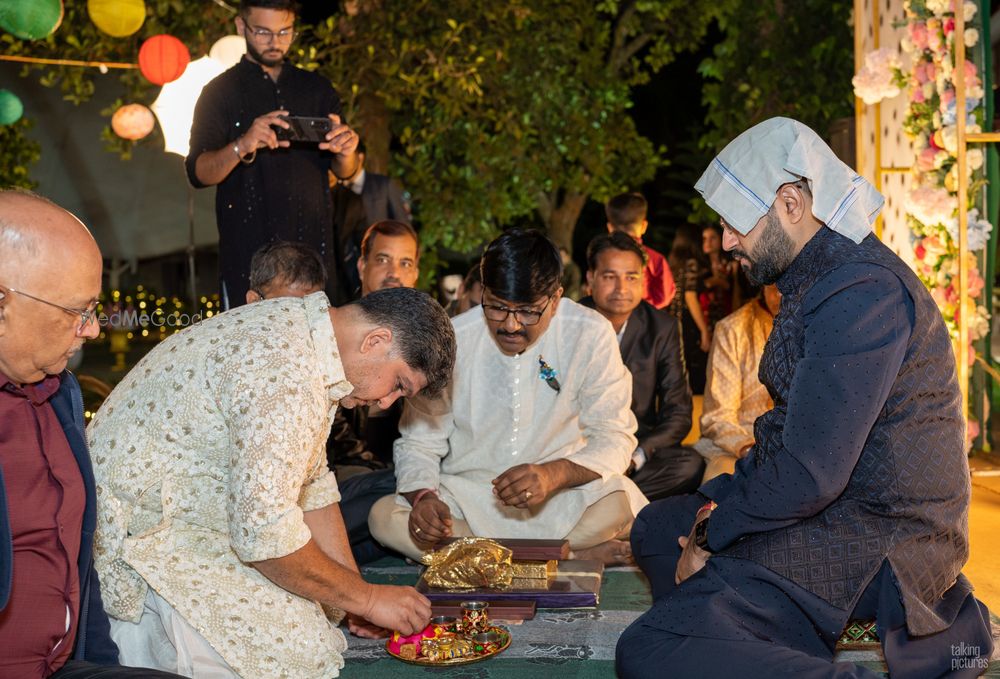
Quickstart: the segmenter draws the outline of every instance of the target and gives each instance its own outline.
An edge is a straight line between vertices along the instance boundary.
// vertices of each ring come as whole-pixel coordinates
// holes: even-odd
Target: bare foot
[[[624,565],[634,565],[630,542],[613,539],[586,549],[575,550],[570,553],[570,559],[593,560],[599,560],[607,566]]]

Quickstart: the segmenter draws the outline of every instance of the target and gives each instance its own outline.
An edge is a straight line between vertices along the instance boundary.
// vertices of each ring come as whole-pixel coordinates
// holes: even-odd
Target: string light
[[[121,69],[138,69],[138,63],[135,63],[72,60],[66,59],[58,59],[35,57],[29,57],[14,55],[0,55],[0,61],[6,61],[37,64],[67,66],[90,67],[101,69],[102,73],[112,68]]]

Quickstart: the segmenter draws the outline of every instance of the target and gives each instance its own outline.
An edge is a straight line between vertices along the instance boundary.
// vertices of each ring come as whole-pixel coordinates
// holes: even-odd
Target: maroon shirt
[[[13,579],[9,603],[0,613],[0,677],[47,677],[64,664],[72,652],[79,611],[79,576],[77,563],[81,539],[82,520],[86,502],[84,484],[77,463],[50,400],[60,387],[60,377],[48,377],[37,383],[20,388],[0,373],[0,467],[3,473],[13,545]],[[67,633],[67,607],[70,625]]]
[[[674,279],[666,259],[662,254],[642,244],[647,256],[647,262],[644,271],[644,289],[643,300],[657,308],[662,309],[668,306],[673,298],[676,290]]]

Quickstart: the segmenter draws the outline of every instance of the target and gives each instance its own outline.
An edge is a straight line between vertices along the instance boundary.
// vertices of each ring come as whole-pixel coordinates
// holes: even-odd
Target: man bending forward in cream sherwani
[[[568,539],[575,558],[591,558],[614,564],[631,560],[627,536],[634,516],[647,502],[634,483],[624,476],[635,446],[636,421],[630,409],[631,377],[622,362],[612,325],[599,314],[560,296],[561,259],[555,245],[539,232],[514,230],[499,236],[487,249],[482,260],[483,305],[454,318],[458,350],[452,386],[440,400],[407,399],[394,452],[398,495],[385,497],[374,506],[368,522],[375,539],[415,559],[443,538],[475,535],[487,537]]]

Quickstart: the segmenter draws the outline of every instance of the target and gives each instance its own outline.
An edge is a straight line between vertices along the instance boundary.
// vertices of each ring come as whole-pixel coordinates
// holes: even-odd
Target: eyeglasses
[[[498,305],[488,304],[484,302],[482,306],[485,317],[489,321],[502,323],[506,321],[509,315],[513,314],[517,322],[524,326],[531,326],[536,324],[540,321],[541,317],[552,300],[552,295],[546,301],[542,308],[537,310],[521,308],[516,309]]]
[[[85,308],[72,308],[63,306],[10,287],[6,289],[11,292],[59,309],[69,314],[74,315],[79,317],[80,329],[86,327],[89,323],[95,319],[97,302],[93,301]]]
[[[294,38],[296,34],[294,29],[288,28],[282,29],[278,32],[274,32],[268,29],[255,27],[247,23],[246,25],[254,39],[261,42],[270,43],[273,39],[280,43],[290,43]]]

